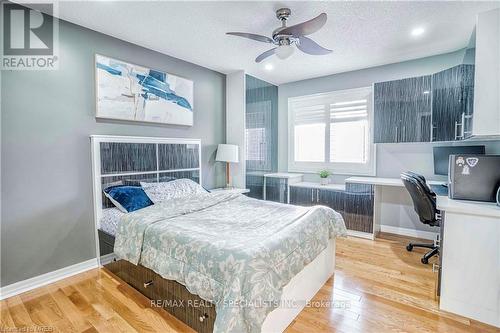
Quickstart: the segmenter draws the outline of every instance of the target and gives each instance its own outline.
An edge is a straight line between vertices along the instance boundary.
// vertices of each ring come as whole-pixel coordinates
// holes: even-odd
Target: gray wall
[[[99,134],[201,138],[203,146],[202,151],[203,185],[209,188],[224,185],[224,167],[213,163],[216,144],[225,142],[225,75],[65,22],[60,23],[60,68],[56,71],[6,71],[2,73],[1,84],[1,162],[2,172],[1,281],[3,286],[95,257],[90,144],[89,135]],[[194,106],[194,127],[186,127],[103,121],[95,119],[94,70],[94,53],[106,55],[192,79],[195,84]]]
[[[278,165],[279,171],[287,171],[288,167],[288,98],[292,97],[339,90],[369,86],[373,83],[431,74],[465,62],[470,63],[474,58],[474,51],[464,49],[455,52],[403,62],[337,74],[280,85],[278,107],[279,116],[278,151]],[[402,171],[411,170],[421,173],[430,179],[443,180],[443,177],[434,176],[432,148],[434,143],[406,143],[402,144],[377,144],[377,177],[399,177]],[[428,231],[432,230],[419,222],[413,211],[409,197],[402,195],[399,189],[384,189],[383,199],[388,206],[401,207],[388,214],[386,219],[382,221],[383,224],[398,227]],[[500,141],[492,141],[490,142],[474,142],[474,144],[486,144],[487,153],[500,154]],[[333,175],[333,182],[342,184],[349,175]],[[309,181],[319,181],[319,177],[315,174],[306,174],[305,179]],[[443,143],[440,145],[450,145],[450,143]]]

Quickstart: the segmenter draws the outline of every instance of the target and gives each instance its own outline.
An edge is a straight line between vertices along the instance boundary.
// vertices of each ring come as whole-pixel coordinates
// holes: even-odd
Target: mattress
[[[100,229],[104,231],[110,235],[115,236],[117,231],[117,230],[121,217],[125,215],[125,213],[121,212],[118,208],[114,207],[115,208],[106,208],[102,210],[102,216],[100,220]]]

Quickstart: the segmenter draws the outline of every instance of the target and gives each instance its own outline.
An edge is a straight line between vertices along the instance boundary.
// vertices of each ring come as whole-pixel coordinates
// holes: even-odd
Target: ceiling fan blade
[[[299,38],[299,43],[296,44],[297,46],[302,52],[313,55],[323,55],[328,54],[332,52],[333,51],[325,48],[324,48],[309,38],[307,37],[302,36],[300,37]]]
[[[274,41],[270,38],[266,36],[255,34],[250,33],[232,32],[228,32],[226,34],[228,35],[232,35],[250,39],[262,42],[269,43],[274,43]]]
[[[322,13],[314,18],[308,21],[295,25],[288,27],[284,29],[279,32],[280,35],[292,35],[296,37],[312,34],[322,28],[325,24],[327,20],[327,13]]]
[[[277,48],[276,47],[264,52],[258,56],[256,57],[255,62],[259,63],[263,60],[274,54]]]

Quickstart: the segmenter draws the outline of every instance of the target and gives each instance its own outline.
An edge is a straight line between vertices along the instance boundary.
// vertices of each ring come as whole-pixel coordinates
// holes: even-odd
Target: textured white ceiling
[[[225,73],[243,69],[248,73],[272,83],[278,84],[428,56],[454,51],[467,46],[475,23],[475,15],[479,12],[500,7],[500,2],[441,2],[429,1],[407,2],[287,2],[262,1],[258,2],[219,2],[215,1],[195,2],[171,2],[149,1],[137,2],[75,1],[59,3],[60,18],[115,37],[209,68]],[[305,55],[298,50],[288,59],[283,61],[273,57],[260,64],[253,62],[256,56],[271,47],[266,44],[226,35],[226,31],[240,31],[268,35],[280,24],[275,17],[275,10],[285,6],[291,8],[292,15],[289,21],[290,25],[307,20],[323,12],[328,13],[328,21],[320,31],[309,36],[323,46],[334,50],[333,54],[322,56]],[[415,27],[425,27],[425,33],[418,38],[411,37],[410,32]],[[264,70],[265,63],[272,63],[275,68],[271,71]]]

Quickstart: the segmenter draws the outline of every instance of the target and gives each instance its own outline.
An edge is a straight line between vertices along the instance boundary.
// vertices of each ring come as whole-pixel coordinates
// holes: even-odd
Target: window
[[[306,96],[289,98],[289,112],[290,116],[289,129],[289,170],[301,172],[315,172],[323,169],[327,169],[335,173],[344,174],[374,174],[375,166],[372,145],[371,121],[372,117],[372,87],[367,87]]]
[[[246,160],[253,161],[263,161],[266,159],[267,155],[266,135],[265,128],[246,128]]]

